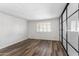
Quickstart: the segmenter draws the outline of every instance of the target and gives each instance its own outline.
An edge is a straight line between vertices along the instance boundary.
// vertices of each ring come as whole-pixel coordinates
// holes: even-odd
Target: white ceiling
[[[0,3],[0,12],[3,13],[13,16],[18,17],[23,19],[32,20],[37,20],[44,19],[55,18],[60,16],[66,4],[67,3]]]

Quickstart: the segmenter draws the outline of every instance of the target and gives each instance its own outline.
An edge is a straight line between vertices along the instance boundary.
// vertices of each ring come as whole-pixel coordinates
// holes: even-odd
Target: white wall
[[[10,16],[9,16],[5,14],[0,13],[0,49],[8,46],[21,41],[25,39],[27,39],[27,21],[22,19],[17,18]]]
[[[28,24],[28,30],[29,28],[28,33],[28,38],[37,39],[41,39],[54,40],[59,40],[59,19],[57,18],[55,19],[50,19],[46,20],[34,21],[29,21]],[[44,22],[42,21],[46,22],[44,21],[49,22],[53,23],[51,24],[52,28],[51,26],[52,31],[50,32],[36,32],[36,23],[39,22]]]

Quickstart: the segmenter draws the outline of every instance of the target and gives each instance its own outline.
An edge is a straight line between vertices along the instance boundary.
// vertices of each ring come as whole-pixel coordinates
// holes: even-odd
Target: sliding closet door
[[[63,44],[65,49],[66,49],[66,9],[63,15]]]
[[[61,24],[60,22],[61,30],[61,38],[62,40],[61,41],[65,49],[69,56],[78,56],[79,54],[79,8],[78,3],[70,3],[65,10],[61,17]]]
[[[77,12],[78,8],[78,4],[76,3],[71,3],[73,4],[69,4],[68,9],[68,20],[67,18],[68,22],[68,31],[67,29],[68,33],[68,54],[71,55],[76,55],[77,57],[78,53],[78,10]]]
[[[61,16],[59,19],[59,35],[60,43],[62,41],[61,38]]]

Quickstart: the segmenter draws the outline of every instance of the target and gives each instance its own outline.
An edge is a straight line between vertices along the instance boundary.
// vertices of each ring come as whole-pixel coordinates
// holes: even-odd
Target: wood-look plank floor
[[[57,41],[45,40],[37,40],[33,39],[29,39],[24,41],[23,41],[8,47],[0,50],[0,56],[66,56],[66,53],[63,48],[61,44],[59,44],[61,43]]]

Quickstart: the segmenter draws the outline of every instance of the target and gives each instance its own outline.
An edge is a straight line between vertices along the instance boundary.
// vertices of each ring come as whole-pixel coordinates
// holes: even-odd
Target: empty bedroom
[[[79,4],[77,3],[0,3],[0,56],[79,56]]]

